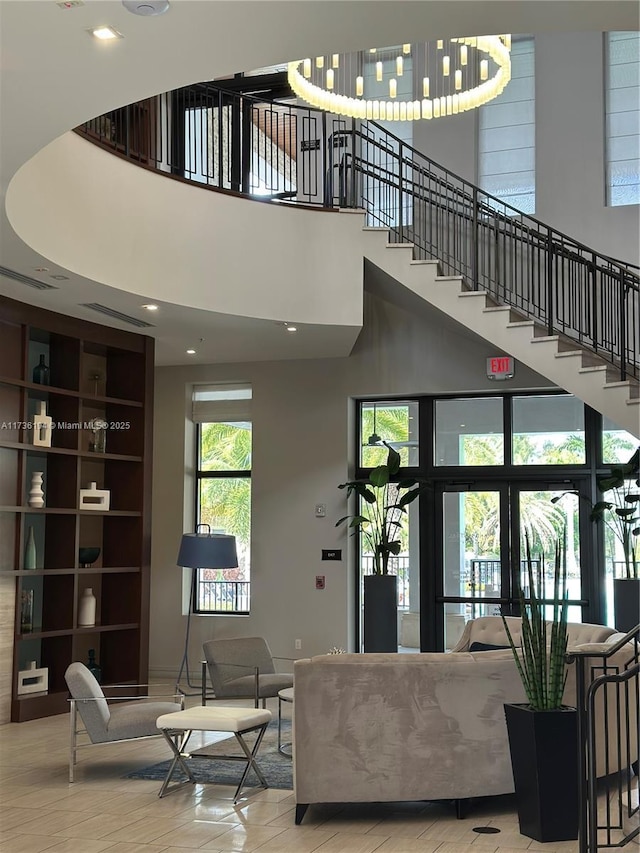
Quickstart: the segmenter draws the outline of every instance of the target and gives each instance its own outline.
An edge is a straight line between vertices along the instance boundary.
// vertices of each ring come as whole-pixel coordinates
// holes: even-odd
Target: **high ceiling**
[[[95,321],[78,302],[97,302],[153,322],[159,363],[184,362],[184,346],[201,335],[203,328],[220,343],[205,359],[223,361],[307,357],[322,349],[323,335],[331,345],[332,327],[314,327],[308,336],[289,336],[285,344],[274,322],[210,312],[206,314],[167,302],[152,320],[140,307],[140,297],[89,280],[51,263],[24,243],[10,225],[4,209],[8,186],[19,168],[52,141],[85,120],[122,105],[187,84],[273,64],[299,56],[360,49],[369,45],[468,33],[638,29],[638,3],[634,0],[546,0],[513,2],[473,0],[347,0],[299,0],[290,3],[279,0],[172,0],[169,12],[156,18],[131,15],[118,0],[86,0],[78,7],[66,8],[55,0],[0,0],[0,186],[2,194],[0,217],[0,264],[21,274],[55,284],[58,290],[41,292],[0,275],[0,294]],[[86,31],[100,24],[110,24],[125,36],[115,44],[99,44]],[[105,323],[130,328],[113,320]],[[52,281],[51,275],[68,277]]]

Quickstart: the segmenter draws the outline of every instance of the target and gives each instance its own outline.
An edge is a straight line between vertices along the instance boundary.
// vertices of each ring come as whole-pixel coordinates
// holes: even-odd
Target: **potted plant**
[[[612,466],[608,474],[598,480],[598,487],[606,499],[597,502],[591,509],[591,519],[595,521],[602,519],[622,545],[624,561],[624,574],[616,579],[614,563],[614,610],[616,627],[620,630],[626,632],[634,628],[640,621],[640,489],[640,474],[639,470],[640,448],[638,448],[627,463]]]
[[[373,574],[365,576],[364,609],[364,652],[378,652],[397,651],[397,576],[389,574],[389,560],[400,553],[402,545],[401,538],[404,518],[407,512],[407,507],[429,488],[425,481],[412,477],[394,480],[400,471],[400,454],[384,441],[388,451],[386,463],[373,468],[366,479],[349,481],[337,487],[347,490],[347,499],[353,494],[361,501],[358,514],[345,516],[336,521],[336,526],[348,523],[354,534],[361,534],[363,547],[373,555]]]
[[[529,592],[528,602],[521,587],[519,591],[522,630],[521,635],[522,647],[517,647],[504,616],[503,622],[528,701],[528,704],[504,704],[521,833],[540,842],[568,840],[578,838],[578,775],[577,714],[575,708],[566,708],[562,703],[566,678],[567,622],[566,547],[564,540],[556,542],[551,620],[545,620],[545,563],[541,555],[539,593],[536,588],[529,538],[525,535],[525,545]]]

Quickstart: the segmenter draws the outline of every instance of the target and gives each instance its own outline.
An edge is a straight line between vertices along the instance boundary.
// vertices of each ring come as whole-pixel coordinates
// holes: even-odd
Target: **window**
[[[198,425],[197,504],[197,522],[208,525],[212,532],[229,534],[236,537],[239,567],[226,569],[197,569],[194,573],[194,613],[207,613],[248,614],[250,610],[250,548],[252,428],[250,416],[251,388],[247,386],[216,385],[196,388],[193,397],[193,419]]]
[[[486,398],[437,400],[435,404],[435,466],[479,466],[504,464],[503,405],[502,398]]]
[[[606,64],[606,173],[607,204],[611,206],[640,204],[640,34],[633,32],[612,32],[607,35]]]
[[[480,108],[478,183],[483,190],[523,212],[531,214],[535,211],[535,123],[534,38],[527,37],[513,40],[511,52],[512,78],[503,93],[488,104]]]
[[[362,440],[360,463],[362,467],[369,468],[386,463],[388,450],[383,441],[400,453],[402,467],[412,467],[418,465],[418,404],[414,401],[377,401],[362,403],[360,411],[360,425]]]
[[[584,405],[578,398],[568,395],[514,397],[512,402],[513,424],[513,465],[581,465],[586,463],[586,453],[584,415]]]

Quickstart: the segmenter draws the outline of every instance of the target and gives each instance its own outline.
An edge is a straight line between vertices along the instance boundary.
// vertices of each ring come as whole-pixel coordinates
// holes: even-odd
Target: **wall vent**
[[[59,289],[58,287],[35,279],[0,265],[0,275],[39,290],[46,290]]]
[[[126,314],[98,303],[85,303],[80,306],[97,312],[118,321],[130,324],[138,328],[153,328],[153,324]]]

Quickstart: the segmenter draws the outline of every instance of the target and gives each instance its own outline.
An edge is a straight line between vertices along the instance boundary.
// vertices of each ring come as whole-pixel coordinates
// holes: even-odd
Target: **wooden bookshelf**
[[[13,613],[13,660],[11,676],[11,720],[17,722],[64,712],[68,708],[64,672],[71,661],[87,661],[88,649],[95,649],[105,683],[146,683],[148,660],[151,464],[153,372],[153,339],[64,316],[0,297],[0,576],[15,580],[15,605]],[[27,668],[29,660],[48,669],[48,693],[17,694],[18,672]],[[35,446],[29,426],[42,401],[54,422],[51,447]],[[109,511],[79,510],[79,491],[93,481],[111,493]],[[96,626],[78,627],[78,602],[86,587],[91,587],[97,599]],[[33,471],[43,471],[45,507],[36,509],[27,503]],[[98,417],[108,422],[105,452],[94,452],[89,422]],[[25,569],[25,549],[31,527],[36,545],[36,569]],[[42,354],[50,371],[48,386],[33,381],[33,371]],[[80,547],[99,546],[100,555],[89,567],[79,565]],[[21,619],[21,603],[25,595],[33,598],[33,619],[27,631]]]

